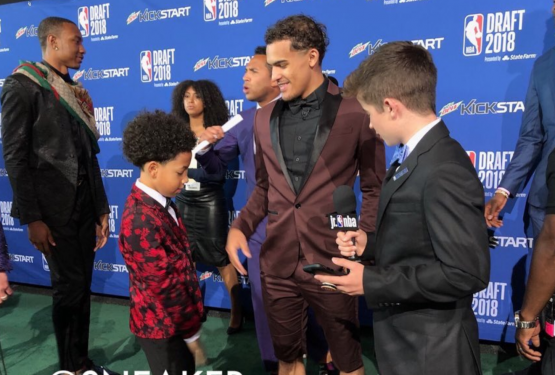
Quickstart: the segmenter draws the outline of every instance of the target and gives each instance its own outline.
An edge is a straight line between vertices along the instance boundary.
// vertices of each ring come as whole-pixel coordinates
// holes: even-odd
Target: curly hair
[[[326,31],[326,26],[315,21],[312,17],[301,14],[287,17],[278,21],[266,31],[265,36],[266,45],[279,41],[286,40],[290,40],[292,48],[298,51],[302,51],[314,48],[319,52],[319,62],[321,66],[329,41]]]
[[[179,153],[186,152],[191,152],[196,143],[196,139],[193,133],[184,121],[176,116],[156,109],[154,112],[143,112],[136,116],[127,126],[123,134],[123,153],[126,159],[136,166],[141,168],[148,162],[153,161],[164,163],[174,159]]]
[[[224,124],[229,119],[228,110],[224,98],[219,88],[214,82],[207,80],[200,80],[196,81],[190,80],[186,80],[177,85],[174,90],[172,96],[172,113],[177,116],[185,120],[189,127],[190,121],[189,116],[184,107],[184,98],[186,92],[191,86],[199,96],[204,106],[203,117],[205,128],[211,126]]]

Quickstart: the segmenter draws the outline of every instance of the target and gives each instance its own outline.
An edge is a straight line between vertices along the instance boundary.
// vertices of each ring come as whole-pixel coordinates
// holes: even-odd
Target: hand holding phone
[[[318,273],[322,273],[331,275],[336,276],[344,276],[348,274],[348,272],[337,271],[331,268],[318,263],[314,263],[316,264],[311,264],[303,266],[303,270],[306,272],[314,275]]]
[[[305,265],[303,268],[304,271],[313,275],[320,274],[327,274],[335,276],[344,276],[348,274],[348,272],[337,271],[321,264],[315,263],[317,264],[313,264]],[[327,290],[336,291],[337,289],[336,285],[327,282],[323,282],[320,288]]]

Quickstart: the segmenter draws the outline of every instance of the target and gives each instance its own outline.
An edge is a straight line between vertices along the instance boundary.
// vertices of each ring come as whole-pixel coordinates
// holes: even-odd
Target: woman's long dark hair
[[[214,82],[207,80],[200,80],[196,81],[190,80],[185,80],[176,86],[172,95],[172,113],[184,119],[189,126],[190,124],[190,118],[184,107],[184,97],[187,90],[192,87],[203,102],[204,107],[203,114],[204,128],[214,125],[223,125],[229,119],[228,110],[225,101],[219,88]]]

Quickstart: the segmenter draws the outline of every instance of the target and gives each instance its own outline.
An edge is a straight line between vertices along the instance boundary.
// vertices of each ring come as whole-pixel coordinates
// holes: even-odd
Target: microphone
[[[228,131],[235,126],[240,123],[243,119],[241,115],[237,114],[226,122],[223,126],[222,124],[222,129],[224,133]],[[191,152],[195,153],[209,145],[210,144],[206,141],[201,141]]]
[[[331,229],[336,229],[348,231],[358,231],[358,221],[356,211],[356,197],[351,187],[345,185],[341,185],[336,188],[333,194],[333,201],[336,212],[329,216]],[[354,261],[361,261],[355,254],[347,259]],[[353,244],[355,244],[355,240],[353,238]]]

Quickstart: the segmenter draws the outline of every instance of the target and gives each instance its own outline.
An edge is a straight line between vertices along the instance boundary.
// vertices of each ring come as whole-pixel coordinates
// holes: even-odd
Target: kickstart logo
[[[217,20],[219,26],[225,26],[252,23],[254,19],[250,18],[240,18],[239,4],[239,0],[198,0],[203,2],[203,13],[205,22],[212,22]]]
[[[201,59],[195,64],[194,69],[195,72],[205,67],[211,70],[214,69],[223,69],[232,68],[245,67],[251,59],[251,56],[233,57],[225,58],[221,58],[217,54],[213,59],[207,58]]]
[[[133,169],[101,169],[101,177],[106,178],[133,178]]]
[[[141,23],[144,22],[148,22],[157,21],[175,18],[187,17],[190,15],[190,11],[191,7],[189,6],[187,7],[173,8],[161,10],[151,10],[145,9],[143,12],[139,11],[134,12],[129,15],[127,19],[127,26],[137,20]]]
[[[128,77],[129,73],[129,66],[124,68],[95,69],[91,68],[87,70],[80,70],[75,73],[72,80],[78,80],[82,78],[85,80],[93,80],[106,79],[117,78]]]
[[[96,5],[79,7],[77,14],[77,24],[83,38],[90,37],[92,42],[118,39],[119,35],[108,35],[108,21],[110,18],[110,3],[105,3]]]
[[[15,263],[34,263],[34,256],[27,256],[18,254],[14,254],[10,253],[9,255],[10,261],[14,262]]]
[[[16,39],[18,39],[24,36],[27,37],[37,37],[38,35],[38,27],[31,25],[32,26],[27,26],[19,28],[15,35]]]
[[[349,53],[349,58],[352,58],[368,50],[368,55],[372,55],[376,52],[378,48],[387,43],[382,40],[384,39],[379,39],[375,41],[369,41],[365,43],[359,43],[352,48]],[[444,37],[436,37],[438,38],[416,39],[410,41],[414,44],[421,46],[428,50],[438,50],[442,48],[442,44],[445,39]]]
[[[384,0],[384,5],[393,5],[410,3],[424,1],[422,0]]]
[[[175,48],[169,48],[171,49],[153,50],[148,50],[140,52],[139,60],[140,59],[141,82],[146,83],[154,82],[154,87],[174,87],[180,82],[176,81],[171,83],[172,76],[172,72],[175,62]]]
[[[524,112],[525,108],[523,101],[495,102],[478,102],[477,99],[472,99],[466,103],[462,101],[456,102],[451,102],[443,106],[438,115],[442,117],[450,113],[459,112],[461,116],[466,115],[492,115]]]
[[[303,1],[305,0],[282,0],[280,1],[283,5],[283,3],[291,3],[296,2]],[[267,6],[279,0],[265,0],[264,3],[265,6]]]
[[[94,262],[94,270],[99,271],[117,273],[128,273],[128,271],[125,264],[120,264],[103,262],[102,260],[99,260]]]
[[[472,57],[484,55],[484,62],[494,62],[533,59],[537,57],[537,53],[514,53],[520,45],[518,39],[524,29],[524,23],[525,9],[490,13],[485,15],[481,14],[471,14],[466,16],[464,20],[463,55],[468,57]]]

